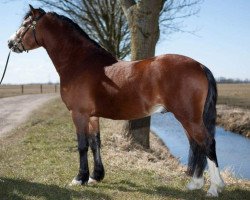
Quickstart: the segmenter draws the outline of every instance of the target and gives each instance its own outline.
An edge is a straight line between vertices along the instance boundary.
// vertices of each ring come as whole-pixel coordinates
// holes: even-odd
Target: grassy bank
[[[238,107],[233,106],[221,105],[217,105],[217,119],[216,121],[219,126],[221,126],[227,130],[243,135],[249,138],[250,138],[250,109],[246,109]]]
[[[122,122],[101,119],[102,155],[106,172],[106,176],[103,182],[93,186],[85,186],[69,187],[68,184],[76,174],[78,170],[78,155],[76,149],[76,143],[74,129],[68,112],[58,99],[48,104],[34,114],[30,120],[20,128],[14,131],[12,136],[0,142],[0,200],[19,199],[49,199],[53,200],[58,199],[117,199],[121,200],[138,199],[205,199],[206,190],[209,188],[207,183],[204,190],[194,191],[186,191],[185,184],[189,181],[184,172],[184,168],[179,165],[177,160],[172,157],[167,150],[158,139],[151,135],[151,150],[144,151],[137,147],[131,147],[129,142],[120,135]],[[222,174],[228,185],[221,195],[219,199],[250,199],[250,181],[235,180],[226,174]]]

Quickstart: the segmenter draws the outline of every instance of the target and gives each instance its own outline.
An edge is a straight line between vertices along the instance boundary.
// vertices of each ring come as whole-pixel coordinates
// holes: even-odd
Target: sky
[[[250,1],[246,0],[229,0],[225,1],[215,0],[206,0],[200,5],[201,9],[199,15],[184,20],[185,30],[198,30],[195,35],[187,33],[176,33],[170,36],[162,35],[160,40],[157,44],[156,49],[156,55],[169,53],[173,53],[185,55],[197,60],[209,68],[213,73],[215,77],[237,78],[244,79],[250,79]],[[40,48],[26,53],[18,54],[12,53],[11,55],[8,68],[3,83],[8,84],[43,83],[52,82],[59,82],[59,77],[44,48]],[[21,23],[24,15],[29,9],[29,2],[34,6],[38,5],[35,1],[27,0],[0,0],[0,75],[1,77],[9,50],[7,46],[7,41],[12,34],[17,30]]]

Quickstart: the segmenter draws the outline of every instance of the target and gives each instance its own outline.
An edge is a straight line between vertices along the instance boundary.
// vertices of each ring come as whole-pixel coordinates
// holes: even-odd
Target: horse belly
[[[121,106],[117,106],[113,105],[111,106],[103,107],[97,110],[96,114],[94,114],[98,117],[101,117],[108,118],[116,120],[129,120],[141,118],[148,116],[148,113],[146,112],[142,109],[135,105],[131,106],[127,105]]]
[[[99,105],[96,109],[96,115],[100,117],[102,117],[121,120],[129,120],[141,118],[149,116],[154,113],[157,112],[166,112],[166,107],[162,104],[155,99],[157,99],[155,95],[151,96],[151,95],[148,96],[141,92],[135,92],[129,91],[132,93],[129,95],[123,95],[116,97],[111,98],[107,100],[102,99],[101,103]]]

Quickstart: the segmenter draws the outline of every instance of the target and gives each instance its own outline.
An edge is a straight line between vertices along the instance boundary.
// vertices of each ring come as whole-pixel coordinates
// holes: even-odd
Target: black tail
[[[208,80],[208,92],[204,108],[203,115],[203,121],[206,128],[210,136],[207,141],[206,146],[206,155],[210,160],[214,161],[217,167],[218,167],[218,165],[216,153],[216,147],[215,149],[216,143],[214,137],[215,136],[216,118],[216,111],[217,93],[217,89],[216,82],[210,70],[204,66],[203,67],[203,68]]]
[[[216,82],[211,72],[207,67],[203,66],[204,71],[208,80],[208,92],[204,108],[203,115],[203,120],[204,124],[207,129],[208,132],[213,139],[215,134],[216,116],[216,111],[217,93],[217,89]]]
[[[211,72],[207,67],[203,66],[202,66],[207,78],[208,82],[208,91],[203,113],[203,121],[206,128],[209,134],[209,137],[207,141],[206,148],[203,147],[197,144],[194,140],[190,140],[190,147],[188,165],[188,169],[187,173],[190,175],[194,174],[195,171],[196,175],[196,176],[200,177],[203,173],[204,170],[206,166],[206,157],[207,155],[210,159],[215,161],[217,166],[217,160],[215,150],[215,140],[214,140],[216,121],[216,112],[217,92],[217,88],[215,79]]]

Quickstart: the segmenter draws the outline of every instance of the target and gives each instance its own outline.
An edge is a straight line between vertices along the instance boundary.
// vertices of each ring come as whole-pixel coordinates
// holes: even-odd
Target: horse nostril
[[[13,41],[9,40],[8,41],[8,47],[11,48],[13,47]]]

